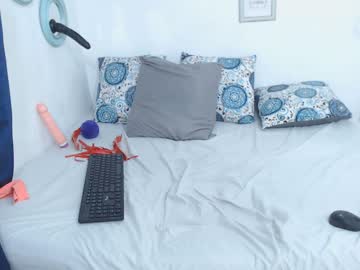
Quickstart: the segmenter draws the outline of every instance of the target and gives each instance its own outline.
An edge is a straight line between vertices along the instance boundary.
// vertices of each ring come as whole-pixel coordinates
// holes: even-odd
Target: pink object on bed
[[[57,125],[55,121],[49,112],[47,106],[43,104],[38,104],[37,106],[37,110],[44,123],[58,145],[62,148],[67,147],[68,145],[66,138]]]
[[[29,199],[29,195],[26,188],[25,183],[21,180],[14,180],[0,189],[0,199],[1,199],[12,196],[14,200],[14,203],[20,202],[25,200]]]

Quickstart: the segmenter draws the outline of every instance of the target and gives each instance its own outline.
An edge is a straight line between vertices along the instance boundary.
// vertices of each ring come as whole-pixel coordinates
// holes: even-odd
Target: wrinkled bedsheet
[[[326,219],[333,210],[344,209],[360,214],[360,125],[358,119],[321,126],[302,128],[280,129],[262,131],[258,124],[246,126],[218,123],[214,131],[217,136],[207,141],[174,142],[162,139],[134,138],[129,140],[133,151],[141,157],[125,164],[126,214],[124,222],[80,225],[77,221],[87,163],[76,162],[71,159],[65,159],[64,155],[74,152],[72,148],[61,150],[55,146],[38,158],[30,162],[15,174],[26,182],[31,197],[29,201],[14,206],[10,200],[0,200],[0,240],[14,270],[183,270],[261,270],[265,269],[282,270],[330,270],[360,270],[360,234],[343,231],[329,226]],[[101,125],[101,136],[94,143],[110,148],[113,137],[122,133],[120,125]]]

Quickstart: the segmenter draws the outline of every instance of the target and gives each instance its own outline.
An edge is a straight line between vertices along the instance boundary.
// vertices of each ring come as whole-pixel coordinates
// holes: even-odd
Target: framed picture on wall
[[[250,22],[267,21],[276,20],[276,0],[240,0],[240,21],[241,23]]]

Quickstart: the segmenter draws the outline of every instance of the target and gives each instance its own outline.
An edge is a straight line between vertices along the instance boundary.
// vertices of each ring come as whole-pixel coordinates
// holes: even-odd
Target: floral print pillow
[[[338,99],[326,83],[319,81],[307,81],[301,83],[288,85],[284,84],[268,87],[256,89],[256,99],[258,104],[259,114],[262,121],[262,125],[264,129],[274,127],[286,127],[305,126],[323,124],[351,118],[352,115],[348,108]]]
[[[256,56],[253,56],[241,58],[206,57],[191,55],[186,53],[182,53],[181,62],[184,64],[193,64],[205,62],[212,62],[219,63],[222,67],[222,76],[219,87],[218,94],[218,101],[216,115],[217,121],[227,122],[241,124],[249,124],[254,122],[254,86],[255,72]]]
[[[136,86],[141,64],[140,57],[126,57],[122,58],[116,57],[107,57],[103,58],[98,58],[99,64],[100,77],[97,97],[95,118],[98,122],[107,123],[115,123],[119,122],[123,123],[127,123],[128,115],[132,105],[135,92],[136,92]]]

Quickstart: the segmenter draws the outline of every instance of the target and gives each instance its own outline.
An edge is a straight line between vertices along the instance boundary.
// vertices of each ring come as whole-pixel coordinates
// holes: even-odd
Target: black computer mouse
[[[346,230],[355,232],[359,232],[360,230],[360,217],[357,216],[349,212],[345,211],[336,211],[330,215],[329,219],[329,223],[333,226]]]

